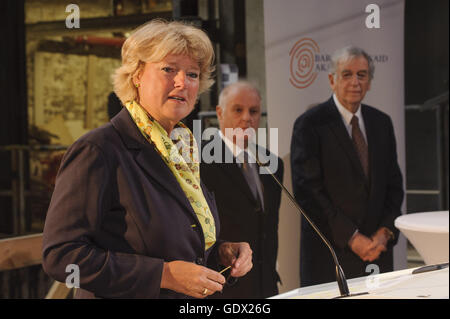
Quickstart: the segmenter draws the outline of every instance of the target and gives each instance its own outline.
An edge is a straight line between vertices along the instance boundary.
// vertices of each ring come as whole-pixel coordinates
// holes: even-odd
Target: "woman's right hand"
[[[164,264],[161,282],[161,288],[169,289],[187,295],[197,298],[204,298],[209,295],[211,295],[218,291],[222,291],[225,278],[221,274],[206,267],[198,265],[194,263],[182,261],[174,261],[172,262],[165,262]]]

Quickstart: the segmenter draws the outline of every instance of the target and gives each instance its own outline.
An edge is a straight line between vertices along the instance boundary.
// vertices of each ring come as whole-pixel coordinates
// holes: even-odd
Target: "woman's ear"
[[[139,88],[140,84],[140,73],[138,74],[132,78],[133,83],[136,88]]]
[[[145,63],[139,62],[139,65],[138,70],[137,70],[132,78],[133,83],[136,88],[140,87],[141,79],[145,65]]]

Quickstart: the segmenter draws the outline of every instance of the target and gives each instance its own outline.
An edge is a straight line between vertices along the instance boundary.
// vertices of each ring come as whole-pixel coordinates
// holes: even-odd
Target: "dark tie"
[[[248,184],[254,198],[261,204],[261,208],[264,210],[263,192],[261,183],[258,172],[256,163],[249,163],[248,159],[248,155],[245,151],[244,155],[244,159],[242,165],[242,171],[245,178]]]
[[[358,118],[357,116],[353,116],[351,120],[352,130],[352,135],[353,141],[359,157],[365,176],[368,177],[369,175],[369,164],[368,149],[367,145],[360,128]]]

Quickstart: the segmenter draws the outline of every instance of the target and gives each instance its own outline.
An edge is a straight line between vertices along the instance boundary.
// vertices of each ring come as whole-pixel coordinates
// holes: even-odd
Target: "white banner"
[[[405,173],[404,100],[404,0],[379,0],[375,1],[347,0],[264,0],[264,19],[266,70],[266,100],[268,116],[268,127],[278,128],[279,143],[278,153],[285,163],[285,184],[291,191],[290,149],[291,135],[295,119],[310,107],[329,99],[332,94],[328,80],[328,72],[330,57],[334,51],[345,46],[354,45],[361,47],[371,55],[375,62],[375,74],[370,89],[363,102],[379,109],[390,115],[393,121],[397,140],[398,159],[404,178]],[[299,287],[299,216],[284,195],[280,212],[278,268],[283,282],[280,292]],[[406,242],[403,237],[395,249],[395,269],[402,269],[406,267]]]

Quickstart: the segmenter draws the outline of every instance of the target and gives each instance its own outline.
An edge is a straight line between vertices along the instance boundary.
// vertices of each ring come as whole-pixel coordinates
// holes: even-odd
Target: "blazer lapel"
[[[346,129],[343,122],[340,114],[332,98],[329,101],[329,113],[330,117],[329,126],[335,135],[348,157],[351,162],[353,167],[357,170],[368,191],[368,181],[365,175],[356,150],[354,146],[353,142]]]
[[[219,136],[211,140],[214,141],[220,139],[221,143],[222,153],[221,163],[214,163],[219,169],[223,171],[223,174],[232,180],[235,187],[240,189],[245,196],[247,196],[251,201],[256,203],[256,199],[255,199],[247,182],[239,166],[236,162],[236,159],[229,148],[226,145],[222,138]],[[225,160],[232,158],[234,162],[232,163],[226,163]]]
[[[159,184],[166,189],[169,194],[189,211],[196,219],[197,217],[183,190],[174,176],[155,148],[142,136],[129,114],[127,110],[124,107],[119,114],[111,120],[112,125],[114,126],[127,148],[135,150],[134,157],[137,163],[149,177],[153,179]]]
[[[363,117],[366,134],[368,146],[369,156],[369,178],[371,186],[376,182],[377,176],[375,173],[377,169],[377,160],[375,155],[379,153],[377,150],[376,128],[371,120],[369,109],[366,105],[361,105],[361,110]],[[372,186],[371,189],[375,189]]]

